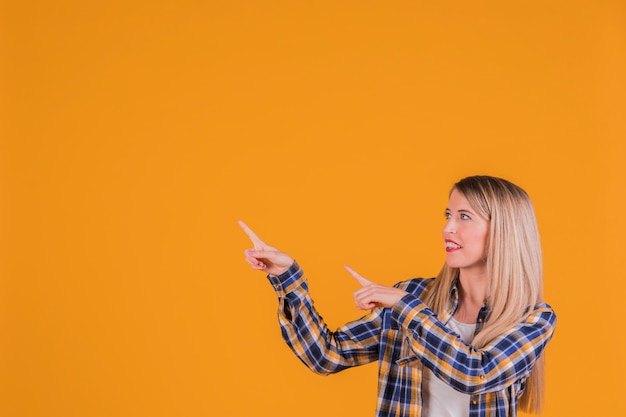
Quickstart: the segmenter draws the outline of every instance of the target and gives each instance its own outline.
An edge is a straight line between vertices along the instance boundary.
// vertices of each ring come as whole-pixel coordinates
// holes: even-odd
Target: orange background
[[[505,177],[527,189],[535,203],[544,245],[546,299],[558,312],[560,324],[548,351],[546,416],[621,416],[625,414],[625,220],[626,4],[622,1],[427,2],[423,1],[25,1],[0,5],[0,114],[0,415],[5,416],[342,416],[373,415],[376,393],[376,364],[325,378],[309,373],[282,342],[276,319],[276,300],[265,278],[244,264],[242,251],[250,245],[235,221],[243,218],[262,238],[296,257],[308,273],[318,308],[332,327],[359,316],[350,295],[357,286],[341,267],[346,262],[370,279],[389,284],[415,276],[434,276],[445,258],[439,236],[449,187],[462,176],[481,173]]]

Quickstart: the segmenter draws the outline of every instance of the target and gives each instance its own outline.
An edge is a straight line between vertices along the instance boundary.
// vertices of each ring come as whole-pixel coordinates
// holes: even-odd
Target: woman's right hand
[[[270,246],[265,243],[242,221],[237,222],[253,243],[253,249],[247,249],[244,251],[246,262],[250,264],[253,269],[261,270],[270,275],[279,275],[287,271],[294,261],[290,256],[273,247]]]

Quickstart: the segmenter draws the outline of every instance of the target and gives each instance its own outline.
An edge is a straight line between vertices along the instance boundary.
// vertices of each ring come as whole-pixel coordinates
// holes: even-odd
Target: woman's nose
[[[448,220],[444,226],[443,231],[444,234],[448,233],[452,234],[456,233],[456,227],[454,223],[455,222]]]

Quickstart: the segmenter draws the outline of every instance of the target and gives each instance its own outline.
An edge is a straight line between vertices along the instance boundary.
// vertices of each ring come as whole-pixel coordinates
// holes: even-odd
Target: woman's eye
[[[451,217],[451,213],[446,211],[444,215],[446,219],[450,219]]]
[[[464,220],[471,220],[470,216],[466,214],[462,213],[460,216],[461,219]]]

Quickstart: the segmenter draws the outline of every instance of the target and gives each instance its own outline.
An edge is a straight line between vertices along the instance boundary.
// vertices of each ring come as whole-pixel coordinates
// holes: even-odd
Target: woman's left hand
[[[363,277],[347,265],[344,265],[346,269],[363,287],[354,292],[354,297],[357,309],[363,310],[367,310],[378,307],[392,307],[403,297],[408,294],[407,292],[398,288],[381,285],[372,282]]]

